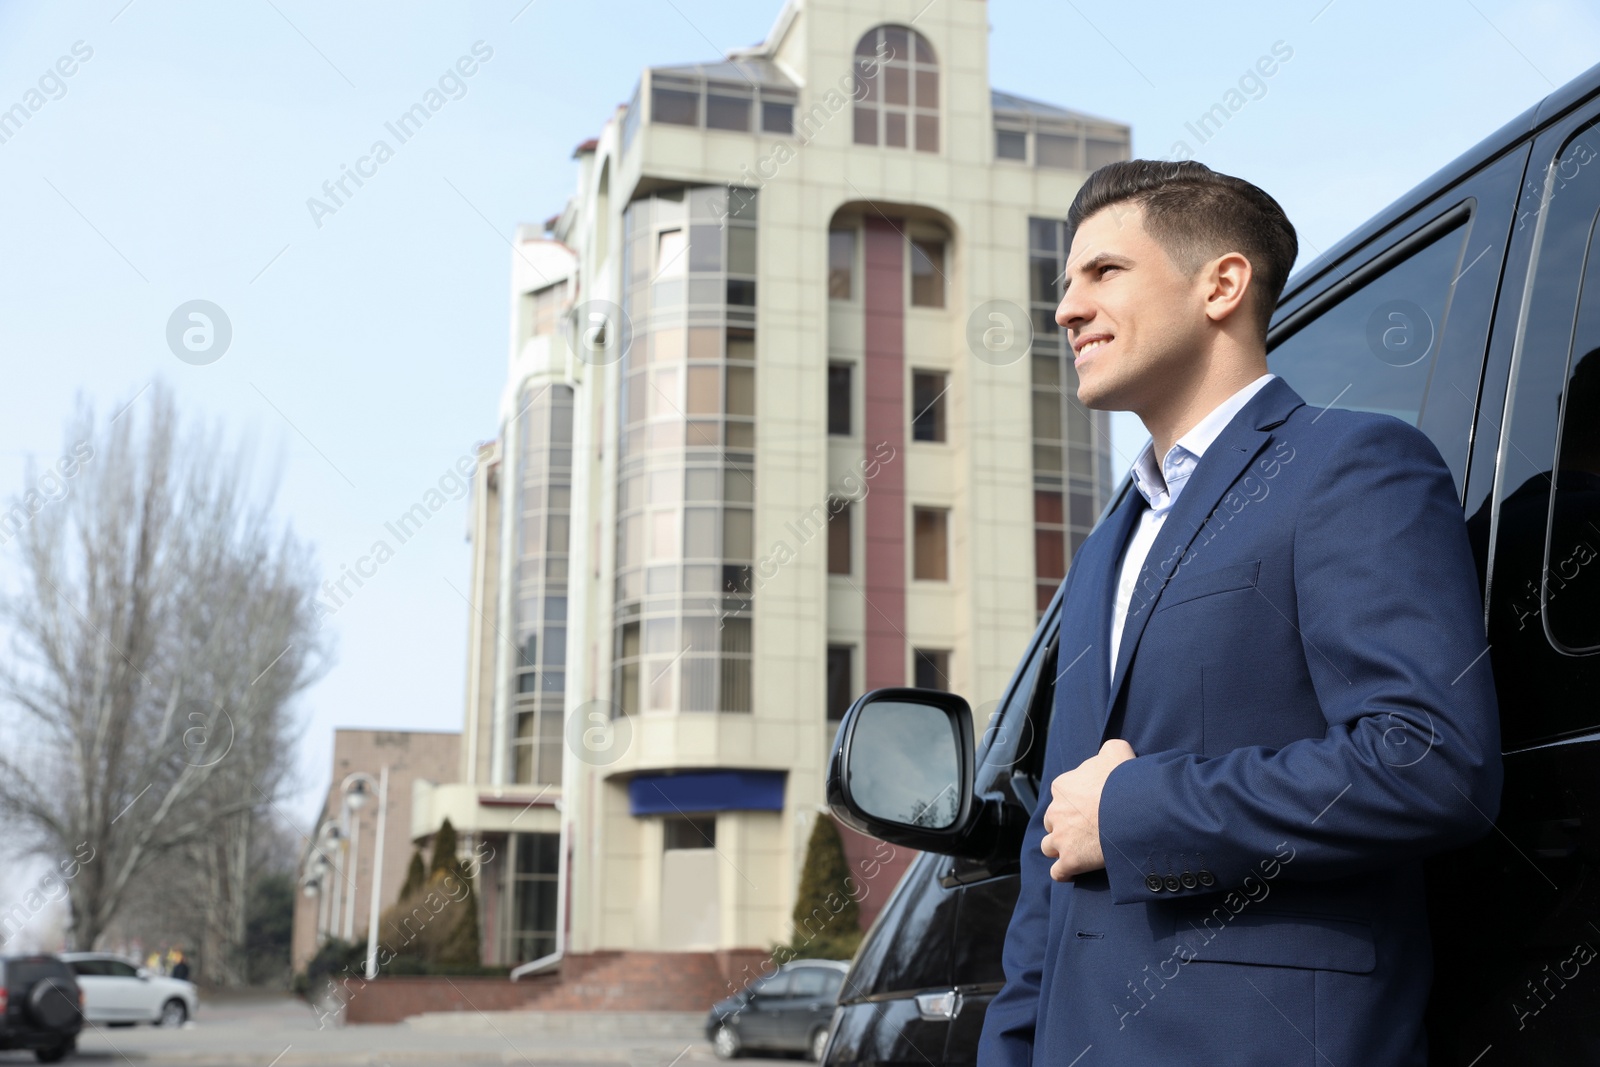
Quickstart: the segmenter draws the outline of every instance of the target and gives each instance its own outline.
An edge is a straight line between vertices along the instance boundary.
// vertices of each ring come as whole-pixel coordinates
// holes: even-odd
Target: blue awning
[[[630,810],[633,816],[743,810],[782,811],[786,771],[718,770],[699,772],[640,774],[629,781]]]

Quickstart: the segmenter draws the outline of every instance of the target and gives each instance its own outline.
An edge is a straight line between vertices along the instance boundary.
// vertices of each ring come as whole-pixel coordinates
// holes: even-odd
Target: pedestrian
[[[181,949],[174,949],[169,955],[173,960],[170,970],[170,976],[177,979],[188,981],[190,973],[189,965]]]
[[[1086,408],[1135,412],[1152,438],[1132,465],[1132,486],[1075,553],[1062,596],[1057,679],[1040,796],[1023,843],[1020,894],[1004,944],[1005,984],[988,1007],[978,1054],[981,1067],[1040,1064],[1277,1066],[1288,1062],[1393,1067],[1426,1063],[1425,1014],[1432,974],[1422,858],[1483,836],[1497,813],[1502,780],[1497,702],[1486,659],[1482,601],[1456,486],[1440,454],[1421,430],[1388,414],[1313,408],[1267,368],[1266,329],[1299,246],[1280,204],[1255,186],[1197,163],[1135,160],[1100,167],[1081,188],[1067,216],[1071,247],[1057,319],[1073,349],[1078,399]]]

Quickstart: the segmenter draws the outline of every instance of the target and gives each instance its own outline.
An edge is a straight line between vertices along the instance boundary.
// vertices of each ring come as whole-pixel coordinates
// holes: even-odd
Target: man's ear
[[[1253,269],[1249,259],[1241,253],[1230,252],[1212,261],[1202,269],[1202,285],[1205,298],[1205,312],[1208,318],[1219,323],[1236,313],[1245,301],[1253,279]]]

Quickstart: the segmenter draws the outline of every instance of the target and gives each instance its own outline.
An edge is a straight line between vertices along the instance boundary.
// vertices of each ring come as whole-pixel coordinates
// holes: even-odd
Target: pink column
[[[904,272],[905,238],[893,222],[876,215],[865,220],[864,269],[864,445],[867,458],[886,457],[869,484],[865,504],[865,625],[864,680],[866,689],[907,684],[907,652],[904,638],[907,561],[904,463],[905,442],[904,311],[906,302]]]

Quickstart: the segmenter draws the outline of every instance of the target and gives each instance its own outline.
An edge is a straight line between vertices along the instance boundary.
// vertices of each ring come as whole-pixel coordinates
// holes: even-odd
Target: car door
[[[70,960],[70,966],[76,974],[83,995],[85,1016],[91,1022],[107,1022],[120,1021],[129,1017],[130,1008],[126,1001],[126,991],[118,980],[111,977],[108,969],[111,961],[97,958]]]
[[[798,966],[793,969],[790,990],[780,1010],[779,1039],[783,1047],[793,1049],[808,1049],[811,1035],[818,1026],[826,1026],[831,1015],[838,984],[836,979],[830,988],[829,977],[838,978],[838,973],[826,968],[811,966]]]
[[[782,970],[770,977],[752,984],[750,1000],[740,1014],[738,1026],[741,1037],[746,1045],[764,1048],[780,1047],[782,1042],[781,1029],[783,1006],[790,988],[792,971]]]
[[[152,983],[139,975],[138,968],[126,961],[112,959],[104,961],[107,978],[115,991],[115,1000],[122,1019],[144,1021],[152,1020],[158,1015],[157,992]]]
[[[1437,1062],[1447,1064],[1600,1063],[1600,794],[1600,337],[1600,110],[1592,102],[1555,122],[1537,137],[1517,209],[1517,241],[1525,267],[1499,305],[1491,376],[1486,382],[1483,422],[1504,424],[1480,440],[1495,462],[1474,466],[1470,527],[1487,591],[1488,656],[1499,696],[1506,779],[1494,834],[1430,869],[1430,885],[1448,922],[1435,923],[1436,979],[1431,1028]]]

